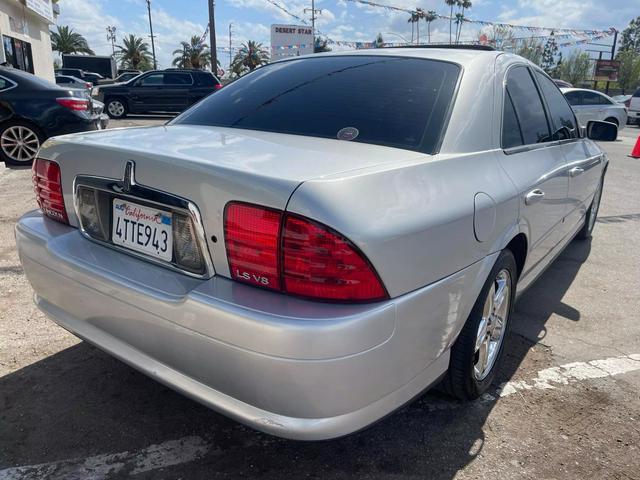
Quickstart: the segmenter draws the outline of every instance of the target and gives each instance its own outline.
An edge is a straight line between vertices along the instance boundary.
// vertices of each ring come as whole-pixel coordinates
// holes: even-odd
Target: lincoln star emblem
[[[133,185],[135,185],[135,163],[131,160],[126,163],[124,175],[123,180],[123,190],[125,193],[129,193]]]

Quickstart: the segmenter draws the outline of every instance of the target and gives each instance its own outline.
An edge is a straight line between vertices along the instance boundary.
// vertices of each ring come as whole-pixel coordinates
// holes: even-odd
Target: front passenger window
[[[576,124],[575,116],[565,97],[556,86],[553,81],[541,72],[536,71],[536,76],[543,94],[546,100],[550,115],[554,128],[554,137],[558,140],[564,140],[578,138],[578,132]]]

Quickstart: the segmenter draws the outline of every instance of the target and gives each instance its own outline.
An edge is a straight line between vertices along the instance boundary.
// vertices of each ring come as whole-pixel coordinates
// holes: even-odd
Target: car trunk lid
[[[186,199],[196,206],[202,219],[207,244],[217,273],[228,275],[228,268],[224,246],[224,209],[228,202],[235,200],[284,210],[292,193],[303,181],[393,162],[404,161],[424,155],[411,151],[344,141],[207,126],[160,126],[112,130],[59,137],[46,143],[40,153],[40,157],[59,162],[61,167],[63,191],[71,225],[79,226],[73,207],[74,203],[74,179],[78,176],[91,176],[122,180],[127,162],[133,162],[135,169],[135,182],[140,185]]]

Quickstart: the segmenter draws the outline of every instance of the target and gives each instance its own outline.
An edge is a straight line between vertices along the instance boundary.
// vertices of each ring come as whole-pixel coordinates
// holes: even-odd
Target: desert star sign
[[[271,59],[276,60],[288,57],[310,54],[314,52],[314,38],[312,28],[308,26],[288,25],[271,25]]]

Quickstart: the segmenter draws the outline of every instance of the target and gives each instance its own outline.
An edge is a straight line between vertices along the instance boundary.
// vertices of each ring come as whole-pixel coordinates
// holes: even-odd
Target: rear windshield
[[[424,59],[384,56],[330,56],[284,61],[262,67],[221,89],[175,119],[171,124],[184,124],[229,127],[345,140],[389,146],[431,153],[436,150],[461,68],[453,63]]]

